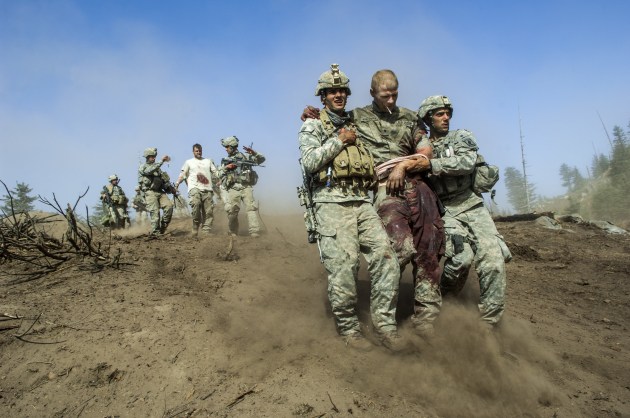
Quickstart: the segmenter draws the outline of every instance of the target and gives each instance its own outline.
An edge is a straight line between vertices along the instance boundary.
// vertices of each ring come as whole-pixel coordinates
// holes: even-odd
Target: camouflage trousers
[[[436,195],[424,181],[408,178],[405,183],[405,190],[401,197],[387,195],[384,184],[380,186],[376,196],[376,203],[377,211],[384,223],[388,235],[396,252],[400,266],[401,274],[407,264],[411,261],[413,266],[414,288],[414,313],[411,320],[414,325],[421,327],[432,323],[438,316],[441,308],[442,300],[440,289],[440,279],[442,272],[440,265],[440,259],[444,252],[445,240],[444,225],[440,215]]]
[[[128,217],[127,210],[126,206],[113,204],[107,207],[111,221],[109,226],[113,229],[123,229],[128,221]]]
[[[193,224],[193,230],[196,231],[201,227],[203,232],[210,232],[213,224],[213,210],[214,206],[213,197],[213,190],[201,190],[194,187],[189,193],[189,203],[191,208],[191,212]]]
[[[328,296],[339,333],[345,335],[360,332],[359,320],[356,312],[357,296],[356,282],[358,278],[359,260],[360,252],[365,257],[371,282],[370,307],[372,324],[378,332],[384,333],[396,330],[396,309],[398,294],[400,273],[395,254],[390,244],[382,223],[373,207],[368,202],[358,202],[342,203],[317,203],[315,207],[321,249],[324,265],[328,273]]]
[[[145,198],[147,210],[149,212],[151,223],[151,234],[158,234],[165,231],[171,220],[173,212],[173,204],[165,193],[148,190],[145,193]],[[160,209],[163,210],[162,218],[160,215]]]
[[[498,323],[503,315],[505,304],[506,276],[505,261],[509,256],[509,252],[488,211],[483,204],[478,205],[454,216],[447,210],[444,219],[447,238],[444,270],[441,280],[441,287],[443,296],[451,293],[457,294],[462,290],[473,262],[479,279],[480,293],[479,309],[483,320],[493,325]]]
[[[238,234],[239,226],[238,216],[241,202],[243,202],[247,213],[248,227],[249,234],[258,234],[260,231],[260,225],[258,215],[258,207],[257,203],[254,199],[253,190],[253,186],[245,186],[239,189],[231,188],[227,190],[221,195],[224,200],[224,207],[228,217],[228,224],[229,232],[233,234]]]

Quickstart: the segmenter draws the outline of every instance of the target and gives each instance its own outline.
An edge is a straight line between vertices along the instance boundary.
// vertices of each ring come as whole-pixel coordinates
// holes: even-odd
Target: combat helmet
[[[450,109],[451,115],[453,114],[453,108],[451,102],[447,96],[435,95],[437,96],[431,96],[425,99],[421,104],[418,111],[418,115],[423,121],[426,116],[431,114],[434,110],[444,108]]]
[[[315,96],[320,96],[321,92],[325,89],[330,88],[346,88],[348,97],[351,93],[349,85],[349,79],[346,74],[339,70],[339,64],[331,64],[331,69],[321,74],[318,80],[317,87],[316,86]]]
[[[230,146],[235,148],[238,147],[239,141],[237,137],[235,136],[231,136],[221,139],[221,145],[224,147]]]
[[[144,157],[155,156],[157,156],[157,148],[148,148],[144,150]]]
[[[119,180],[119,177],[115,174],[108,176],[109,183],[110,182],[111,182],[115,180]]]

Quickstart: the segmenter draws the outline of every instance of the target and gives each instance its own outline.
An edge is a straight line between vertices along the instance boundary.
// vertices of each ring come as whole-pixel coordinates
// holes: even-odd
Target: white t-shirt
[[[186,180],[189,192],[195,188],[201,190],[213,190],[213,184],[218,176],[218,172],[216,167],[211,159],[207,158],[198,159],[193,158],[186,161],[182,167],[178,181]]]

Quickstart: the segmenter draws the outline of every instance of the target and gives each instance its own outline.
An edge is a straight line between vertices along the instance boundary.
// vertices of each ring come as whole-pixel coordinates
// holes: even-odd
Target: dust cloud
[[[326,295],[326,273],[319,261],[316,246],[307,244],[300,215],[266,218],[267,236],[254,248],[241,246],[238,251],[248,251],[248,259],[239,261],[239,296],[233,305],[224,307],[230,312],[216,323],[226,334],[226,346],[236,347],[236,353],[229,359],[230,367],[236,367],[257,381],[278,373],[279,369],[315,361],[337,380],[351,383],[354,388],[381,398],[410,399],[422,406],[423,410],[442,416],[480,416],[537,415],[536,405],[560,404],[558,392],[545,377],[544,370],[555,361],[552,355],[536,342],[526,322],[507,317],[497,332],[489,332],[480,324],[473,285],[466,290],[463,300],[446,300],[439,320],[435,338],[429,342],[416,337],[406,324],[412,302],[412,289],[408,270],[402,284],[399,304],[401,332],[410,344],[406,353],[393,354],[380,347],[369,326],[369,284],[364,267],[358,284],[360,297],[359,314],[368,336],[375,344],[375,349],[367,353],[358,353],[345,347],[336,332]]]

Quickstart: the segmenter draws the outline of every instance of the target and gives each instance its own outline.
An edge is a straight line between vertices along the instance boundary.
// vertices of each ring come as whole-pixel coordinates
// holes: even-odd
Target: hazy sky
[[[174,159],[165,168],[175,179],[194,142],[204,145],[204,154],[218,162],[225,153],[218,140],[233,134],[267,156],[265,167],[258,169],[261,179],[255,194],[260,199],[262,212],[298,208],[295,188],[300,182],[297,139],[302,107],[320,102],[313,94],[318,76],[334,62],[349,76],[353,93],[349,100],[349,108],[370,104],[369,85],[374,70],[392,68],[400,80],[399,105],[415,110],[426,96],[437,94],[449,95],[455,107],[452,128],[467,128],[475,134],[486,160],[501,167],[521,167],[519,107],[530,179],[539,194],[551,196],[563,193],[558,172],[562,163],[578,167],[586,177],[594,152],[609,153],[609,145],[598,112],[610,133],[614,124],[626,128],[630,120],[630,53],[630,1],[529,0],[373,1],[127,1],[0,0],[0,178],[12,188],[19,182],[27,182],[36,193],[51,198],[53,191],[61,203],[73,202],[89,186],[84,203],[91,207],[98,202],[98,193],[111,173],[117,173],[127,194],[133,194],[143,150],[151,145]],[[500,206],[508,207],[502,180],[498,190]]]

